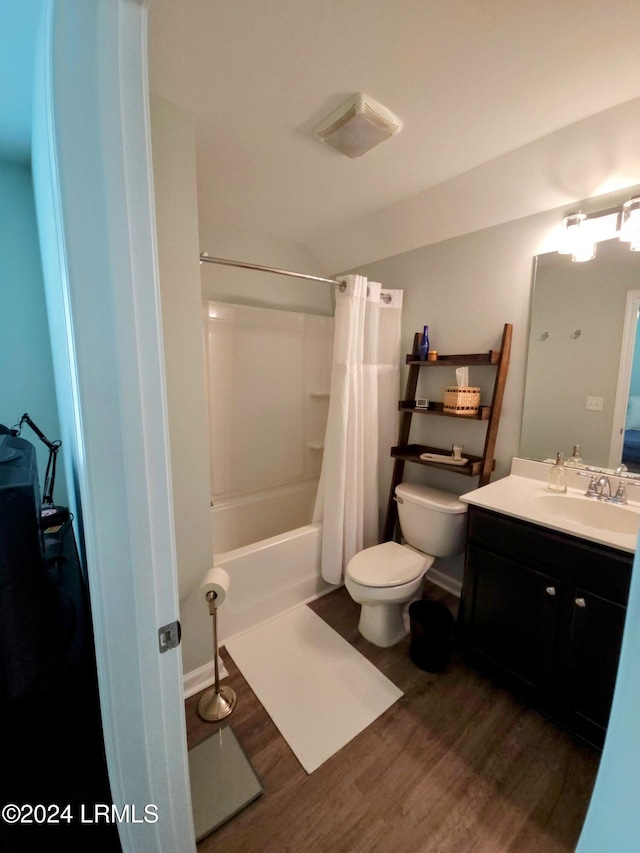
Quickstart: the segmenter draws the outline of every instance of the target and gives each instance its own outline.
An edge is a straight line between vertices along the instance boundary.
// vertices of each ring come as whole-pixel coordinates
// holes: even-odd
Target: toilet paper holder
[[[210,589],[205,592],[205,598],[209,606],[209,612],[212,618],[214,661],[214,685],[203,694],[198,703],[198,714],[204,720],[209,722],[223,719],[230,715],[236,706],[237,698],[234,690],[227,686],[220,686],[217,629],[217,605],[218,593],[214,590]]]

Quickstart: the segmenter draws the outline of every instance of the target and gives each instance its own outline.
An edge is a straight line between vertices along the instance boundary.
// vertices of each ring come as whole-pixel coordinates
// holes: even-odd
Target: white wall
[[[499,346],[504,323],[513,323],[514,331],[511,360],[497,445],[498,477],[508,472],[511,457],[518,453],[532,267],[532,259],[547,229],[554,224],[554,215],[542,215],[480,231],[360,267],[362,272],[387,286],[404,289],[403,324],[403,352],[411,352],[414,333],[429,324],[431,348],[443,354],[484,352]],[[469,453],[482,453],[485,431],[483,422],[459,422],[452,419],[414,416],[411,440],[445,448],[454,442],[461,443]],[[451,474],[440,474],[418,466],[407,466],[404,473],[412,479],[433,478],[449,490],[461,493],[475,486],[475,480]],[[424,374],[431,379],[428,386],[421,377],[417,394],[441,401],[444,385],[455,384],[455,370],[445,367]],[[496,371],[487,367],[470,374],[470,382],[481,385],[483,403]],[[402,388],[406,380],[406,371],[403,367]]]
[[[213,564],[209,517],[209,457],[204,392],[204,367],[199,263],[195,153],[195,127],[193,117],[189,112],[163,99],[151,97],[151,121],[161,297],[177,558],[181,608],[183,669],[187,671],[206,662],[211,655],[210,619],[206,605],[193,599],[203,574]],[[188,618],[189,602],[194,609],[195,618]]]
[[[333,297],[331,285],[267,273],[211,264],[202,264],[202,294],[204,299],[259,307],[274,308],[316,314],[333,315]],[[229,226],[207,226],[206,199],[200,199],[200,241],[201,251],[207,251],[210,256],[242,261],[324,277],[331,277],[319,262],[306,247],[258,234],[248,232]]]

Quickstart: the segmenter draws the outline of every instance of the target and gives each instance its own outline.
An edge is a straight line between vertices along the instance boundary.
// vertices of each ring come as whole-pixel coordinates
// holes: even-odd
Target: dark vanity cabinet
[[[526,701],[596,746],[602,746],[611,706],[624,623],[633,555],[472,506],[468,509],[468,536],[462,606],[463,643],[468,661],[492,674]]]

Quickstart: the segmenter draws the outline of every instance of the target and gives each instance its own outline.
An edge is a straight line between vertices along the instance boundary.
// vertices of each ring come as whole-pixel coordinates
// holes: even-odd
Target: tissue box
[[[478,413],[480,401],[480,387],[466,387],[452,386],[445,389],[443,407],[444,412],[462,415],[473,415]]]

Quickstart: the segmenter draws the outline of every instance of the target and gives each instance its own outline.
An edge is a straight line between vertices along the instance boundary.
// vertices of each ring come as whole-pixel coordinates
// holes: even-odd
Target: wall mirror
[[[589,466],[613,469],[624,461],[630,471],[640,472],[640,370],[634,370],[634,355],[640,363],[640,344],[635,345],[640,305],[640,252],[629,251],[629,244],[613,239],[598,243],[596,257],[584,263],[573,262],[570,256],[555,252],[539,255],[534,262],[534,277],[520,452],[521,457],[542,461],[555,458],[557,452],[562,450],[568,459],[575,444],[581,445],[581,459]]]

